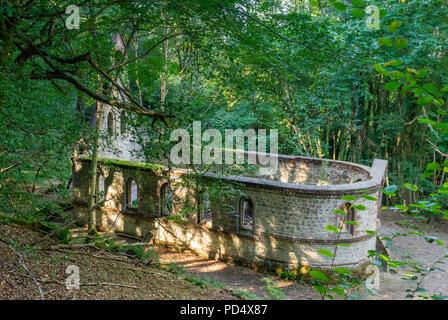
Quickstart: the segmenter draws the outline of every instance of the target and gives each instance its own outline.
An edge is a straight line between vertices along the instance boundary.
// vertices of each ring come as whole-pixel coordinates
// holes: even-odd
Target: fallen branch
[[[68,249],[76,249],[90,247],[95,247],[96,245],[96,243],[82,243],[80,244],[63,244],[47,246],[38,247],[37,250],[45,251],[49,250]]]
[[[30,271],[26,266],[25,263],[23,256],[10,245],[9,244],[9,248],[20,258],[23,269],[27,272],[34,282],[38,288],[41,299],[41,300],[45,300],[44,297],[42,290],[39,283]],[[5,243],[7,242],[3,240],[2,240],[1,241]]]
[[[103,282],[99,282],[97,283],[80,283],[80,286],[114,286],[125,287],[129,288],[138,289],[138,287],[132,285],[115,283]],[[64,285],[67,283],[55,280],[51,280],[39,279],[40,282],[45,283],[53,283],[63,285]]]
[[[102,283],[91,283],[81,284],[81,286],[116,286],[130,288],[138,289],[138,287],[130,285],[124,284],[112,283],[104,282]]]

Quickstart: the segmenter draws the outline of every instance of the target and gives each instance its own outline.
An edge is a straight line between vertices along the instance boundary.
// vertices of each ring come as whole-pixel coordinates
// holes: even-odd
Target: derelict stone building
[[[356,269],[368,261],[368,250],[376,250],[377,238],[364,230],[378,231],[380,224],[378,215],[381,203],[381,191],[386,172],[387,161],[375,159],[371,167],[346,162],[287,155],[278,155],[279,164],[277,173],[270,177],[226,175],[215,173],[204,173],[204,188],[197,190],[182,183],[183,176],[189,173],[186,169],[169,170],[161,166],[144,163],[133,155],[131,148],[138,148],[120,124],[120,114],[106,106],[103,117],[104,130],[109,130],[121,153],[111,153],[101,148],[98,187],[107,201],[97,211],[97,224],[100,231],[109,229],[141,237],[151,234],[153,241],[188,249],[209,257],[232,260],[250,265],[286,265],[290,267],[308,266],[324,268],[332,265],[332,258],[317,253],[318,249],[334,250],[336,244],[346,244],[350,246],[339,246],[333,265]],[[77,218],[85,218],[89,191],[89,156],[73,157],[73,184]],[[207,181],[224,183],[233,186],[224,196],[214,198],[207,194]],[[355,210],[350,203],[341,198],[350,194],[359,198],[352,204],[365,206],[366,210]],[[336,233],[325,228],[329,225],[341,226],[343,230],[338,238]],[[172,218],[184,212],[189,212],[182,221]],[[345,210],[346,215],[335,213],[334,209]],[[377,201],[369,200],[361,196],[373,196]],[[344,219],[357,222],[353,224],[344,224]]]

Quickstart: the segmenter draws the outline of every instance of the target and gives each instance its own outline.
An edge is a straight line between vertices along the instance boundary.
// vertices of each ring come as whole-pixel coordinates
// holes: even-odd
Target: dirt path
[[[211,279],[225,284],[227,289],[234,290],[239,290],[251,293],[258,299],[272,299],[267,291],[265,277],[274,281],[275,285],[283,291],[287,300],[308,300],[317,298],[317,295],[312,287],[298,283],[294,281],[286,281],[272,275],[263,274],[246,267],[239,266],[231,263],[203,258],[191,253],[180,252],[172,252],[165,249],[159,249],[160,254],[159,258],[161,263],[174,263],[180,266],[191,274],[201,278],[207,277]]]
[[[442,257],[448,254],[448,250],[446,246],[448,243],[448,224],[445,222],[433,223],[429,226],[424,224],[420,224],[421,230],[429,236],[436,236],[445,243],[445,246],[438,245],[436,242],[429,243],[420,236],[409,234],[404,237],[397,237],[392,241],[393,247],[397,250],[388,250],[392,260],[398,260],[410,262],[423,269],[428,267]],[[397,273],[381,273],[381,288],[379,292],[379,299],[404,299],[407,294],[406,289],[416,287],[414,282],[401,280],[405,273],[415,274],[411,268],[408,267],[401,270]],[[439,264],[435,265],[441,270],[436,270],[430,273],[419,286],[430,292],[444,295],[448,295],[448,259],[445,259],[445,264]],[[395,221],[404,221],[406,218],[396,213],[387,212],[383,214],[382,221],[381,234],[391,236],[394,232],[405,233],[409,230],[395,223]]]
[[[266,288],[265,277],[273,280],[284,293],[287,300],[308,300],[317,299],[318,295],[310,285],[300,284],[295,281],[286,281],[274,276],[260,273],[248,268],[221,261],[203,258],[191,253],[171,252],[165,249],[159,249],[161,263],[174,263],[196,276],[202,278],[207,277],[225,284],[228,289],[234,289],[249,292],[260,299],[271,298]],[[405,237],[398,237],[393,240],[393,247],[398,251],[390,250],[391,260],[397,260],[413,262],[421,267],[428,266],[441,257],[448,253],[447,248],[433,243],[426,242],[422,237],[415,235],[409,235]],[[409,268],[404,268],[397,273],[389,272],[381,272],[381,287],[377,295],[368,296],[364,298],[381,300],[394,299],[404,299],[407,294],[406,289],[415,288],[415,284],[401,279],[404,273],[410,272]],[[446,265],[439,263],[438,268],[447,272],[435,271],[422,282],[421,286],[430,292],[448,295],[448,258]],[[391,235],[395,232],[403,233],[409,230],[395,223],[406,219],[402,216],[391,212],[384,212],[382,219],[381,234],[386,235]],[[448,223],[434,223],[430,227],[422,224],[422,231],[432,236],[436,236],[448,245]]]

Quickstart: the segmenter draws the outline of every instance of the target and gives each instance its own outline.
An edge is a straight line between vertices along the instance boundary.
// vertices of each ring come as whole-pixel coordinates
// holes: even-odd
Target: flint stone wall
[[[344,162],[324,160],[328,164],[319,166],[314,164],[320,159],[301,157],[291,157],[295,161],[299,161],[297,165],[286,164],[296,171],[304,167],[299,164],[309,162],[306,168],[333,168],[330,174],[332,184],[322,185],[311,185],[288,183],[275,180],[236,176],[220,176],[211,173],[206,175],[208,179],[223,179],[229,183],[237,183],[237,188],[252,199],[254,206],[254,231],[240,229],[238,206],[240,197],[237,193],[223,198],[219,203],[212,203],[212,221],[202,221],[198,223],[195,215],[190,216],[188,221],[180,223],[161,216],[160,203],[160,190],[163,184],[171,180],[178,181],[184,172],[180,170],[168,171],[116,163],[100,163],[100,173],[105,177],[106,199],[109,199],[101,209],[97,210],[98,229],[106,230],[115,223],[113,230],[143,237],[151,233],[155,241],[189,249],[212,258],[231,259],[248,265],[267,264],[280,264],[295,267],[303,265],[325,268],[331,265],[331,258],[316,253],[319,248],[334,251],[336,243],[351,244],[347,247],[339,246],[335,260],[335,265],[356,268],[368,261],[367,250],[375,250],[376,238],[362,231],[367,230],[377,231],[379,227],[378,215],[381,199],[381,191],[388,161],[374,160],[372,168]],[[344,195],[371,195],[379,200],[373,201],[361,198],[353,203],[364,205],[367,210],[355,212],[355,219],[359,224],[353,232],[343,231],[338,242],[335,232],[324,230],[327,225],[337,225],[339,216],[332,211],[343,206],[346,202],[340,198]],[[73,158],[75,209],[77,218],[85,219],[89,189],[88,172],[91,160],[85,158]],[[195,207],[196,196],[193,190],[183,187],[175,189],[176,195],[172,212],[178,213],[186,206]],[[127,210],[120,216],[125,200],[125,182],[132,178],[138,183],[138,208],[134,210]],[[344,170],[345,174],[341,176],[341,183],[337,184],[337,174],[335,170]],[[358,181],[350,184],[346,181]],[[291,160],[287,158],[285,164]]]

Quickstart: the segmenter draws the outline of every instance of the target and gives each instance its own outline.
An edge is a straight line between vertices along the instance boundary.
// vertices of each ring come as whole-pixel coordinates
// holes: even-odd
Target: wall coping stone
[[[349,162],[309,157],[285,155],[278,155],[279,158],[295,160],[317,161],[342,164],[346,166],[350,166],[369,172],[370,180],[361,181],[347,184],[336,184],[319,186],[317,185],[305,185],[288,183],[260,178],[248,177],[243,176],[225,175],[214,173],[204,173],[203,175],[206,177],[222,179],[260,188],[274,189],[301,194],[330,196],[328,195],[344,195],[364,193],[366,191],[376,191],[382,188],[383,183],[387,168],[388,160],[374,159],[372,167],[369,167]],[[174,169],[170,172],[166,167],[162,170],[154,170],[155,165],[151,164],[145,167],[145,163],[138,163],[138,166],[126,162],[112,161],[115,159],[110,159],[102,158],[101,161],[108,162],[121,167],[136,167],[141,170],[147,170],[153,172],[154,174],[159,173],[181,175],[189,171],[185,169]],[[71,158],[74,160],[78,160],[87,162],[91,161],[89,157],[81,156]]]

